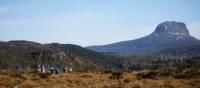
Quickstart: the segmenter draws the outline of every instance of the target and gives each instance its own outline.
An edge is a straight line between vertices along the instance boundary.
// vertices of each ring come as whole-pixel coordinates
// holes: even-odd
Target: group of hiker
[[[68,73],[72,72],[72,67],[67,65],[63,66],[56,66],[42,65],[39,64],[34,67],[36,68],[34,68],[37,73],[45,73],[58,74],[62,72]]]

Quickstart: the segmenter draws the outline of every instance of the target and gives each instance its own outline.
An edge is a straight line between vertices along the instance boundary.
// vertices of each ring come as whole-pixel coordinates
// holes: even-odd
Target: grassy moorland
[[[182,70],[178,69],[165,69],[161,70],[141,71],[126,71],[120,72],[110,71],[90,72],[76,72],[68,74],[66,73],[62,73],[57,75],[55,74],[44,74],[28,73],[18,74],[1,72],[0,77],[0,88],[14,88],[12,87],[19,88],[200,88],[200,70],[191,68],[190,69],[186,69]]]

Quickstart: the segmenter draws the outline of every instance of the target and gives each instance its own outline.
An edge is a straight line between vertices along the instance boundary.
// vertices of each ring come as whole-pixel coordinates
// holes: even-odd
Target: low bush
[[[103,73],[108,74],[110,74],[114,72],[111,70],[104,70]]]
[[[163,70],[159,70],[159,75],[163,77],[173,76],[175,72],[176,74],[177,72],[175,70],[171,69],[161,69]]]
[[[175,78],[180,79],[188,79],[199,78],[200,76],[200,71],[197,69],[188,69],[186,70],[185,70],[180,73],[174,75]]]
[[[135,77],[139,80],[144,79],[154,79],[158,77],[159,75],[159,71],[155,70],[151,70],[151,71],[139,73],[135,75],[138,77]]]
[[[52,75],[49,73],[43,73],[39,74],[39,77],[43,79],[46,79],[50,77]]]
[[[200,71],[198,69],[192,68],[188,68],[190,69],[167,69],[153,70],[145,72],[143,72],[136,74],[137,77],[136,78],[140,80],[143,79],[155,79],[159,77],[169,77],[169,76],[179,79],[187,79],[200,78]]]
[[[111,76],[108,78],[111,79],[118,80],[122,78],[123,78],[123,72],[119,71],[115,71],[117,72],[112,72]]]
[[[129,83],[130,81],[130,79],[124,79],[124,83]]]

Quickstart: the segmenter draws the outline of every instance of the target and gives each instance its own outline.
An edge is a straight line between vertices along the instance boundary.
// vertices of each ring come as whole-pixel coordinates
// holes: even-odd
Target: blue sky
[[[127,40],[136,39],[147,35],[154,31],[155,27],[160,23],[164,21],[178,21],[186,23],[192,35],[199,39],[200,39],[200,0],[0,0],[0,41],[19,40],[26,40],[38,42],[43,43],[49,43],[53,42],[77,44],[83,46],[96,45],[100,45],[109,44],[115,42]]]

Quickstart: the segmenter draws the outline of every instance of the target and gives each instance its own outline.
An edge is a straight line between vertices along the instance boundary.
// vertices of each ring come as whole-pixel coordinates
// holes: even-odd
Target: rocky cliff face
[[[162,33],[177,34],[185,35],[189,35],[189,31],[184,23],[172,21],[167,21],[165,22],[164,22],[158,25],[155,30],[154,33],[161,34]]]
[[[152,35],[156,35],[162,37],[168,37],[170,36],[174,38],[172,39],[180,40],[178,39],[187,38],[192,38],[192,37],[189,32],[189,31],[184,23],[180,22],[171,21],[168,21],[164,22],[158,25],[155,30],[152,34]]]
[[[150,34],[150,35],[134,40],[127,41],[115,43],[107,45],[99,46],[94,46],[86,47],[89,49],[100,52],[110,52],[124,54],[136,54],[147,53],[155,51],[160,49],[176,47],[180,46],[184,46],[196,44],[200,44],[200,41],[193,37],[189,34],[189,31],[185,24],[181,22],[170,21],[166,21],[166,22],[161,23],[156,27],[155,31]]]

